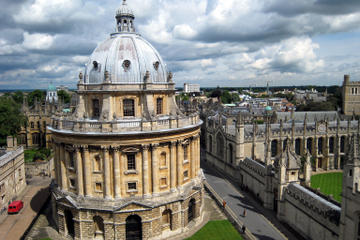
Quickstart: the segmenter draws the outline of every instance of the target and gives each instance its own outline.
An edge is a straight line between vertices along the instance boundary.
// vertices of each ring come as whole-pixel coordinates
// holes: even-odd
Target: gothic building
[[[360,115],[360,81],[350,81],[350,76],[345,74],[342,89],[343,111],[345,115],[350,115],[350,116],[354,114],[356,115]]]
[[[199,223],[202,218],[203,196],[203,176],[200,166],[200,146],[199,135],[202,122],[196,113],[188,115],[183,114],[176,105],[174,84],[171,73],[167,71],[165,63],[154,47],[136,32],[134,22],[135,17],[124,0],[116,15],[116,32],[96,48],[89,59],[84,74],[80,73],[77,87],[78,101],[75,112],[68,116],[57,115],[52,120],[52,124],[49,128],[52,134],[55,157],[56,180],[52,188],[54,217],[57,221],[59,233],[64,236],[70,236],[76,239],[167,239]]]
[[[202,132],[205,140],[206,160],[215,167],[239,183],[245,190],[249,190],[262,202],[264,207],[275,211],[279,220],[284,222],[306,239],[334,239],[360,239],[360,197],[359,192],[360,170],[359,144],[360,124],[357,120],[347,121],[341,120],[339,116],[333,112],[309,113],[294,113],[274,115],[268,115],[265,124],[246,124],[241,113],[236,115],[225,114],[219,108],[215,111],[207,111],[203,116],[205,122]],[[337,202],[331,197],[326,196],[309,187],[312,171],[327,170],[343,170],[343,179],[342,202]]]

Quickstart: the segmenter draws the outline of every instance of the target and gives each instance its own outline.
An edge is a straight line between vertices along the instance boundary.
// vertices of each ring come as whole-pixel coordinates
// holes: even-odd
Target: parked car
[[[19,200],[18,200],[11,202],[8,207],[8,213],[18,213],[23,207],[23,201]]]

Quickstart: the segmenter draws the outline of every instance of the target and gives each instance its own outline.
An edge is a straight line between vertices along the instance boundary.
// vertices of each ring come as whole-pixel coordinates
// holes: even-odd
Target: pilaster
[[[109,152],[109,148],[106,146],[102,146],[102,148],[104,159],[104,164],[103,175],[104,181],[105,197],[106,199],[110,199],[111,197],[111,189],[110,172],[110,167]]]
[[[113,150],[113,158],[114,164],[113,162],[114,169],[113,167],[114,175],[114,190],[115,198],[117,199],[121,198],[121,188],[120,179],[121,175],[120,170],[120,164],[119,149],[118,147],[114,147]]]
[[[170,186],[172,193],[175,189],[176,185],[176,141],[172,141],[170,144]]]
[[[157,149],[159,145],[160,144],[152,144],[151,154],[152,168],[152,186],[153,194],[155,194],[155,195],[159,193],[159,173],[158,156]]]
[[[82,163],[82,159],[80,150],[80,146],[74,146],[76,158],[76,164],[77,182],[77,192],[79,196],[83,196],[84,194],[83,177]]]

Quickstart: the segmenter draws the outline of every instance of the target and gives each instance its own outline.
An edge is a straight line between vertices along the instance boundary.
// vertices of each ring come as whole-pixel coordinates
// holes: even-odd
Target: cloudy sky
[[[169,70],[173,71],[176,83],[179,87],[185,82],[200,83],[203,87],[230,86],[264,86],[268,80],[271,85],[340,85],[344,74],[351,74],[351,79],[360,81],[360,0],[354,0],[180,0],[128,0],[128,5],[135,11],[137,31],[156,47],[168,65]],[[62,84],[74,88],[77,81],[78,73],[83,70],[88,57],[98,44],[108,38],[115,28],[115,13],[122,0],[1,0],[0,19],[0,89],[23,89],[46,88],[51,81],[55,85]]]

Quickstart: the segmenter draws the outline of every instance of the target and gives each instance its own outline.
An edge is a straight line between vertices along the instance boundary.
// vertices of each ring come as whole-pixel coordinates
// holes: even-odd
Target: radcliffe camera
[[[142,1],[138,0],[98,1],[62,0],[55,1],[33,0],[20,1],[2,0],[0,38],[0,239],[77,240],[271,240],[360,240],[360,76],[359,71],[360,1],[315,0],[311,1],[255,0],[186,0],[182,1],[160,0]]]

